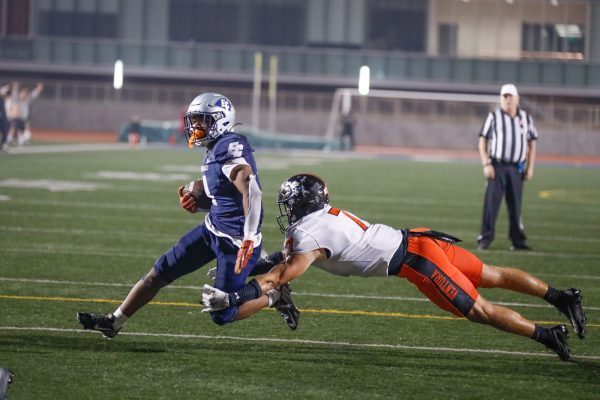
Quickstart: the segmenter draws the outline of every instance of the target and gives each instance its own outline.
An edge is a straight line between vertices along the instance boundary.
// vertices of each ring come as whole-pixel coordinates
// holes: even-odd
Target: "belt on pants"
[[[403,264],[407,253],[408,241],[408,237],[426,237],[446,242],[452,244],[463,241],[462,240],[452,235],[439,231],[434,230],[420,231],[411,231],[408,229],[402,229],[401,231],[403,235],[402,242],[390,260],[388,267],[388,275],[397,275]]]

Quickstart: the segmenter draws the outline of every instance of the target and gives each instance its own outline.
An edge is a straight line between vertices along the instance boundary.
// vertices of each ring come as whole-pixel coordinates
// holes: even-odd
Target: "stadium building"
[[[3,81],[44,82],[47,87],[35,106],[50,112],[33,114],[33,126],[52,129],[114,131],[134,113],[146,120],[176,120],[189,100],[201,91],[214,90],[227,94],[238,107],[239,120],[247,122],[255,131],[280,136],[300,133],[322,140],[338,119],[339,107],[349,107],[357,114],[356,137],[358,145],[429,147],[473,149],[481,122],[503,83],[510,82],[517,84],[526,108],[532,112],[542,136],[539,151],[558,154],[599,155],[600,145],[600,2],[587,0],[139,0],[0,0],[0,72]],[[369,66],[371,89],[389,91],[390,96],[354,97],[334,110],[334,94],[338,88],[356,88],[360,66]],[[118,91],[113,88],[114,61],[122,60],[124,67],[124,87]],[[262,93],[253,92],[257,61],[262,71]],[[485,95],[480,101],[459,95]],[[253,97],[259,99],[260,107],[253,109]]]

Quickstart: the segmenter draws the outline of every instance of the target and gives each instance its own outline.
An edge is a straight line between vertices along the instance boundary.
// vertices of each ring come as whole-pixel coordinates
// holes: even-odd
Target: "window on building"
[[[93,10],[81,10],[76,8],[72,10],[42,9],[39,13],[39,34],[53,36],[91,37],[98,38],[116,38],[118,34],[118,14],[115,12],[107,12],[99,9]]]
[[[23,1],[17,2],[4,0],[6,1],[0,1],[0,6],[3,10],[0,10],[0,32],[4,32],[9,35],[17,34],[18,35],[24,35],[29,33],[29,1]],[[6,16],[1,13],[6,12]]]
[[[230,0],[171,0],[169,4],[169,39],[175,41],[190,41],[210,43],[233,43],[238,42],[240,21],[240,6],[239,2]]]
[[[544,24],[530,23],[524,23],[522,27],[522,51],[524,57],[543,58],[584,59],[585,40],[584,35],[585,30],[584,26],[576,24],[556,24],[548,23]]]
[[[250,29],[249,35],[251,43],[256,44],[269,45],[296,46],[304,44],[305,30],[304,28],[307,2],[303,0],[291,0],[283,1],[262,0],[255,1],[249,9]]]
[[[170,0],[170,39],[178,41],[190,41],[209,43],[246,43],[268,45],[282,45],[287,46],[302,45],[304,41],[306,6],[306,1],[302,0],[256,0],[251,2],[244,0]]]
[[[419,0],[372,0],[367,3],[368,13],[368,30],[367,47],[379,49],[424,52],[425,48],[427,2]]]
[[[444,55],[453,56],[457,54],[457,48],[458,26],[455,24],[439,24],[438,29],[438,55]]]

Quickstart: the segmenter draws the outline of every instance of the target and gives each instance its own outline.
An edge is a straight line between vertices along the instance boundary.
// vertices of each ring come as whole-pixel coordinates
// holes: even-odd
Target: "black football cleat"
[[[570,351],[567,339],[568,339],[568,331],[565,325],[557,325],[553,327],[548,328],[550,332],[552,337],[552,341],[550,344],[546,345],[547,349],[554,351],[558,355],[562,361],[568,361],[570,358]]]
[[[582,298],[581,291],[574,288],[561,291],[556,304],[556,308],[570,320],[574,331],[581,340],[585,337],[585,326],[587,318],[582,308]]]
[[[14,378],[14,373],[10,370],[6,368],[0,368],[0,400],[6,400],[7,398],[7,394],[9,386],[12,382]]]
[[[283,318],[291,330],[295,330],[298,325],[300,314],[300,312],[294,304],[291,297],[291,289],[287,283],[280,286],[281,297],[275,304],[275,308]]]
[[[518,243],[520,244],[514,244],[510,246],[510,250],[513,251],[532,251],[533,249],[529,246],[528,245],[523,243]]]
[[[100,332],[107,338],[112,338],[116,336],[121,329],[114,329],[113,325],[114,321],[114,318],[112,314],[106,316],[79,312],[77,315],[77,319],[83,326],[84,330],[95,330]]]

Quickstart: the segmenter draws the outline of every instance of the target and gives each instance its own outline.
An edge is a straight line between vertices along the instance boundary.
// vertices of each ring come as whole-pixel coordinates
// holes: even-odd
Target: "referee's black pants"
[[[481,228],[481,233],[477,241],[482,244],[489,244],[494,240],[495,232],[495,224],[503,197],[506,197],[509,221],[509,237],[515,247],[526,245],[526,237],[521,217],[521,211],[523,184],[523,175],[519,170],[517,164],[512,163],[494,162],[493,166],[495,170],[495,179],[488,179],[485,193],[483,214]]]
[[[8,129],[8,122],[6,118],[4,117],[0,117],[0,146],[4,145],[7,139]]]

